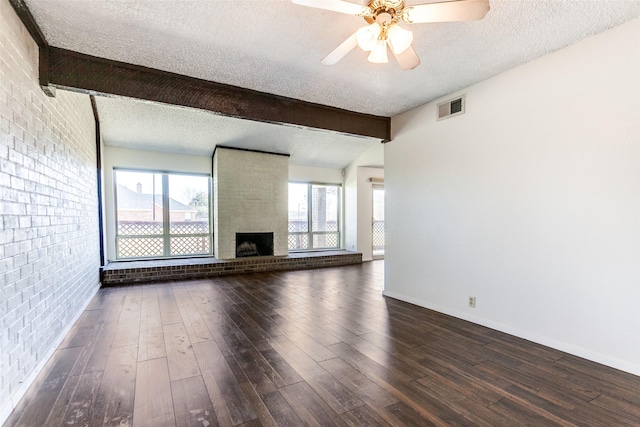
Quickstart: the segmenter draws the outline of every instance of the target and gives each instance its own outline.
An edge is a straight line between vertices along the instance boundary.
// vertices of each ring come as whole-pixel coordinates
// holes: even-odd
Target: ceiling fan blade
[[[372,10],[368,7],[341,0],[291,0],[295,4],[322,9],[358,16],[368,16],[372,14]]]
[[[489,0],[457,0],[438,3],[432,3],[405,7],[402,13],[402,21],[409,23],[430,23],[460,21],[470,21],[482,19],[490,9]]]
[[[333,51],[320,62],[324,65],[333,65],[343,58],[346,55],[357,46],[357,42],[356,33],[354,33],[342,43]]]
[[[401,53],[397,54],[393,53],[396,59],[402,70],[406,71],[412,69],[416,67],[420,64],[420,60],[412,46],[410,46]]]

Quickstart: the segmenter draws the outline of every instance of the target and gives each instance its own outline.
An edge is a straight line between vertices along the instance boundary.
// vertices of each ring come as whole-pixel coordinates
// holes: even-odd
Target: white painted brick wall
[[[0,425],[4,421],[36,371],[98,288],[99,253],[97,208],[95,130],[89,96],[58,91],[56,98],[47,98],[38,85],[38,49],[7,0],[0,0]]]
[[[235,259],[236,239],[236,232],[274,232],[274,255],[288,255],[288,157],[264,153],[218,148],[215,153],[214,166],[214,242],[215,256],[220,259]]]

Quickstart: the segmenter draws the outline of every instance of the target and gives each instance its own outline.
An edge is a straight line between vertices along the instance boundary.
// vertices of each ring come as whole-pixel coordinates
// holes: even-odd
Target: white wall
[[[376,143],[362,154],[345,169],[344,185],[345,211],[345,249],[363,253],[363,261],[370,261],[372,257],[372,249],[371,245],[372,233],[371,222],[372,216],[371,185],[369,178],[373,177],[384,178],[384,145]]]
[[[105,241],[107,249],[107,260],[112,261],[116,260],[115,245],[115,232],[114,187],[113,172],[115,168],[127,168],[140,170],[161,171],[180,173],[194,173],[211,175],[212,159],[208,156],[197,156],[149,151],[134,150],[116,147],[105,146],[102,154],[104,179],[103,184],[103,189],[105,202],[103,206],[105,211],[104,224],[106,230]]]
[[[386,193],[386,294],[576,354],[640,375],[640,109],[640,20],[635,20],[466,89],[466,114],[437,123],[435,102],[392,118],[393,141],[385,145]],[[478,297],[476,309],[466,306],[469,295]]]
[[[289,164],[289,181],[313,182],[317,183],[336,184],[342,184],[343,182],[342,169],[335,169],[296,165]]]

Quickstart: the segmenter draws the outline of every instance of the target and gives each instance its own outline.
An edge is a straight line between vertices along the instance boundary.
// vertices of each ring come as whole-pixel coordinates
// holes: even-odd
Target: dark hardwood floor
[[[475,426],[640,426],[640,378],[574,356],[428,310],[381,296],[383,281],[383,262],[373,262],[354,266],[317,270],[249,274],[202,280],[101,289],[4,426],[224,426],[231,425],[254,426],[362,426]]]

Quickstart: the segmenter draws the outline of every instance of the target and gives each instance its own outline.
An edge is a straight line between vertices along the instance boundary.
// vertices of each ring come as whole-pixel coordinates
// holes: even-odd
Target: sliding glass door
[[[289,226],[288,246],[290,251],[297,251],[319,249],[334,249],[340,247],[340,186],[328,184],[296,183],[289,183]]]
[[[152,172],[115,170],[116,216],[116,257],[120,259],[161,258],[180,256],[211,255],[210,210],[210,181],[209,176],[172,174],[164,172]]]
[[[384,257],[385,247],[385,230],[384,207],[384,187],[381,185],[374,185],[372,189],[373,208],[372,210],[373,214],[372,219],[372,253],[374,258],[378,259]]]

